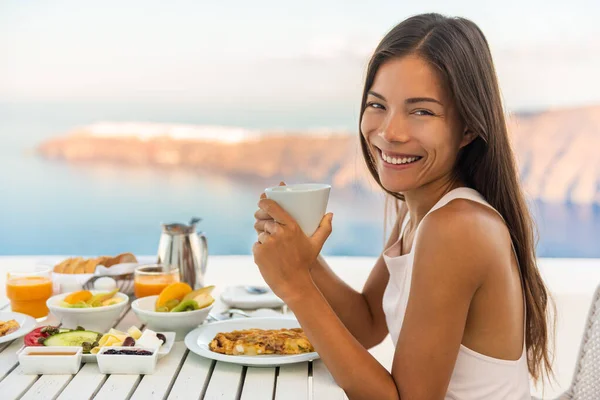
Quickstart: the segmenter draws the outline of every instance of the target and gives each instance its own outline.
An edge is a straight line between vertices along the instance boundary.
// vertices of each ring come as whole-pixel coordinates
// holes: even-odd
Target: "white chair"
[[[573,378],[569,389],[559,396],[557,400],[600,400],[600,284],[595,291],[589,311],[582,340]]]

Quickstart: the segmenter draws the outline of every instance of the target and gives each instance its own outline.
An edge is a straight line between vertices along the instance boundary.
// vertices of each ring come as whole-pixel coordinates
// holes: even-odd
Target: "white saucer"
[[[262,294],[252,294],[247,292],[244,286],[232,286],[226,288],[220,295],[221,300],[230,307],[244,309],[273,308],[284,306],[284,302],[270,290],[266,293]]]
[[[0,321],[16,320],[20,327],[19,329],[7,335],[0,337],[0,343],[4,343],[24,336],[31,332],[32,330],[36,328],[36,320],[32,317],[28,315],[20,313],[14,312],[0,312]]]

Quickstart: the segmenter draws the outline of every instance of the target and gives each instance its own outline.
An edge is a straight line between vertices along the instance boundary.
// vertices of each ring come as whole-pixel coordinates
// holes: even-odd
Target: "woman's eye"
[[[435,115],[435,114],[428,110],[421,109],[413,111],[415,112],[412,113],[419,116],[431,116]]]
[[[385,109],[385,107],[379,103],[373,102],[368,102],[367,105],[367,107],[370,107],[378,109]]]

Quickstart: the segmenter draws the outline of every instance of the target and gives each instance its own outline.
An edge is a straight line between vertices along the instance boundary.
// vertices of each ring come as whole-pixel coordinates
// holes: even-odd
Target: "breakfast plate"
[[[16,321],[20,327],[18,329],[12,332],[0,337],[0,343],[4,343],[24,336],[33,330],[36,326],[36,320],[32,317],[28,315],[20,313],[14,312],[0,312],[0,322],[6,322],[12,320]]]
[[[210,351],[209,344],[218,333],[229,332],[236,330],[259,329],[264,329],[301,328],[296,319],[287,317],[264,317],[257,318],[232,319],[203,325],[188,333],[185,338],[185,344],[189,350],[203,357],[219,361],[238,364],[246,366],[263,367],[272,367],[309,361],[319,359],[318,353],[316,352],[288,355],[258,355],[254,356],[238,355],[227,355]]]
[[[169,354],[172,349],[175,342],[175,332],[160,332],[165,336],[166,342],[158,349],[157,354],[157,358],[160,359],[164,357]],[[82,354],[81,359],[82,363],[97,363],[97,354]],[[23,346],[18,352],[22,352],[27,346]],[[44,349],[44,346],[40,347]],[[71,348],[75,348],[74,346]]]

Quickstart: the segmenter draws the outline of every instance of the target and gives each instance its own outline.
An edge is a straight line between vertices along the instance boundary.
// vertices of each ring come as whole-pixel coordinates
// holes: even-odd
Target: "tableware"
[[[232,319],[203,325],[188,333],[185,338],[185,344],[189,350],[203,357],[220,361],[248,366],[263,367],[272,367],[314,360],[319,358],[319,354],[315,352],[292,355],[262,355],[258,356],[228,355],[212,352],[209,348],[210,343],[218,333],[257,328],[258,329],[266,329],[299,328],[300,326],[297,320],[293,318],[279,317],[265,317],[263,318],[252,318]]]
[[[166,342],[158,349],[157,354],[157,358],[161,359],[166,356],[170,353],[176,340],[176,336],[175,332],[158,332],[163,334],[166,338]],[[97,354],[82,354],[82,362],[87,363],[97,363]]]
[[[33,330],[36,326],[36,320],[32,317],[28,315],[16,312],[8,312],[0,311],[0,321],[4,321],[15,320],[20,325],[19,329],[11,333],[4,336],[0,337],[0,344],[3,343],[8,342],[26,335]]]
[[[132,374],[136,375],[147,374],[152,374],[156,367],[158,351],[154,349],[139,347],[125,347],[121,346],[117,347],[109,346],[101,349],[97,356],[98,367],[101,373],[106,374]],[[133,351],[138,350],[151,352],[151,355],[136,355],[114,354],[104,354],[110,350],[114,350],[119,351],[124,350]]]
[[[220,321],[237,317],[251,318],[260,317],[266,317],[281,316],[282,313],[270,308],[262,308],[252,311],[247,312],[239,309],[229,309],[216,314],[213,313],[209,314],[207,319],[210,321]]]
[[[307,236],[311,236],[316,230],[326,212],[331,186],[327,184],[306,183],[282,186],[276,186],[265,189],[266,196],[279,204],[290,216],[294,218],[300,227]]]
[[[163,224],[158,250],[158,263],[178,268],[180,276],[180,281],[188,283],[194,289],[200,288],[204,286],[204,277],[206,272],[208,252],[207,237],[201,232],[196,232],[196,226],[200,219],[198,218],[193,218],[188,225],[179,223]]]
[[[52,295],[53,291],[53,286],[51,276],[51,269],[47,267],[36,267],[22,271],[7,271],[6,289],[7,297],[10,299],[12,311],[29,315],[35,318],[39,318],[46,317],[49,312],[46,302]]]
[[[271,291],[261,294],[257,294],[249,293],[244,285],[232,286],[226,288],[220,295],[221,300],[228,306],[237,308],[246,309],[269,308],[275,308],[283,306],[285,303]]]
[[[270,288],[269,287],[261,286],[257,286],[247,285],[243,287],[248,293],[253,294],[264,294],[270,292]]]
[[[50,310],[65,327],[74,329],[78,326],[83,326],[86,330],[100,332],[100,333],[108,331],[114,324],[128,305],[129,297],[125,294],[116,292],[115,296],[123,300],[116,304],[106,306],[85,308],[67,308],[60,305],[64,298],[71,293],[64,293],[52,297],[47,301],[47,305]],[[91,294],[104,293],[95,290],[91,290]]]
[[[213,305],[197,310],[181,312],[158,312],[154,311],[156,301],[159,296],[148,296],[133,301],[131,307],[138,318],[150,329],[158,332],[165,331],[174,331],[176,334],[176,340],[183,340],[186,334],[204,322],[213,307]]]
[[[19,364],[24,374],[44,375],[53,374],[76,374],[79,370],[81,364],[82,352],[82,347],[64,346],[31,346],[29,347],[23,347],[18,353]]]
[[[172,283],[180,281],[179,272],[176,267],[169,267],[168,265],[156,264],[149,264],[147,265],[141,265],[136,268],[134,274],[134,293],[136,298],[140,298],[148,296],[158,295],[166,287]]]

